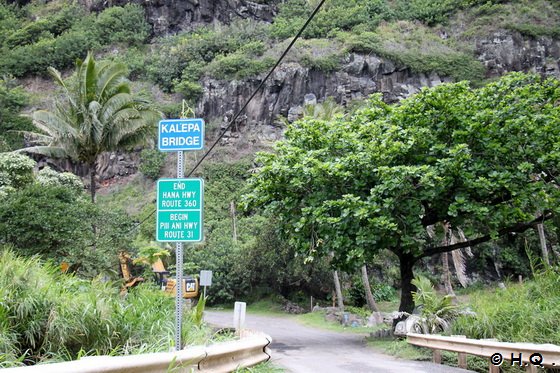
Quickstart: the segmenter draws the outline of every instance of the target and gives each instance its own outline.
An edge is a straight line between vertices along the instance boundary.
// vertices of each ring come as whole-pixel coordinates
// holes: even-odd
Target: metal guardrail
[[[158,373],[175,372],[180,373],[201,372],[224,373],[233,371],[238,368],[249,367],[270,359],[268,346],[272,341],[271,337],[263,333],[252,333],[251,336],[237,340],[218,343],[207,346],[194,346],[181,351],[121,356],[97,356],[85,357],[76,361],[47,364],[24,367],[2,369],[2,373],[122,373]]]
[[[560,346],[549,344],[517,343],[501,342],[494,340],[488,340],[468,339],[463,336],[444,336],[407,333],[407,342],[414,345],[432,349],[434,354],[434,362],[441,363],[441,351],[444,350],[458,353],[459,367],[466,368],[466,355],[474,355],[482,357],[489,358],[489,373],[499,372],[499,367],[503,364],[511,364],[516,363],[517,366],[523,366],[528,372],[535,372],[537,367],[560,368]]]

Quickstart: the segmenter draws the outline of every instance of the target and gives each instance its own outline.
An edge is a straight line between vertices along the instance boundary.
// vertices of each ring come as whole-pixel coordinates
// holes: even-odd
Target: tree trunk
[[[95,180],[96,172],[96,163],[93,163],[89,165],[90,177],[90,188],[91,202],[95,204],[96,184]]]
[[[414,307],[414,303],[412,295],[412,291],[416,291],[416,287],[412,283],[414,276],[413,269],[416,259],[412,255],[408,254],[403,254],[399,256],[400,265],[401,285],[401,298],[400,302],[399,311],[404,312],[412,313]]]
[[[361,268],[362,276],[362,280],[365,291],[365,294],[368,306],[372,312],[379,312],[379,310],[374,299],[371,289],[367,271],[367,267],[365,263]]]
[[[544,226],[541,222],[540,224],[537,224],[537,229],[539,237],[542,252],[543,260],[544,263],[547,267],[551,265],[550,264],[547,246],[546,243],[546,239],[545,235]]]
[[[336,295],[337,299],[338,308],[342,311],[344,310],[344,306],[341,288],[338,272],[335,270],[333,273],[333,277],[335,288]]]
[[[441,255],[443,270],[443,280],[446,292],[446,294],[454,297],[455,295],[451,282],[451,275],[449,265],[448,254],[449,253],[445,252],[441,254]]]

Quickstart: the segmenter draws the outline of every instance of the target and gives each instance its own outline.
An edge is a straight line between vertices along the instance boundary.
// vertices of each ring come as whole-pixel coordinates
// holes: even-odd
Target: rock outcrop
[[[99,11],[110,6],[122,6],[129,3],[137,3],[145,8],[148,23],[152,26],[153,33],[157,36],[176,33],[180,31],[191,30],[201,26],[211,24],[217,21],[223,23],[228,24],[236,19],[253,19],[259,21],[271,22],[277,11],[276,1],[268,1],[264,4],[245,0],[215,0],[209,1],[197,0],[107,0],[96,2],[89,0],[82,0],[92,10]]]
[[[375,92],[381,92],[386,102],[395,102],[416,92],[422,87],[437,85],[450,80],[433,73],[428,75],[412,73],[408,68],[398,68],[390,61],[371,55],[367,56],[356,54],[350,54],[340,71],[330,73],[304,67],[296,63],[283,64],[276,70],[248,106],[244,114],[233,127],[233,132],[249,128],[250,141],[260,140],[273,141],[281,138],[282,126],[277,125],[278,116],[286,117],[291,122],[302,113],[302,106],[307,102],[321,102],[327,97],[333,97],[337,103],[344,105],[356,99],[363,99]],[[201,113],[210,121],[218,121],[223,126],[227,124],[233,115],[245,102],[260,82],[257,77],[240,81],[221,81],[209,78],[203,80],[204,93],[198,104],[196,112]]]
[[[298,118],[306,102],[320,102],[330,96],[338,103],[344,105],[355,99],[362,99],[375,92],[382,92],[385,102],[395,102],[417,92],[423,87],[432,87],[452,80],[434,73],[430,74],[415,73],[405,67],[398,67],[391,61],[371,55],[350,54],[343,63],[339,71],[329,73],[314,69],[307,68],[292,62],[281,65],[251,102],[244,113],[226,136],[226,143],[228,137],[237,137],[236,132],[243,129],[244,135],[249,142],[278,140],[282,135],[282,126],[277,123],[278,116],[286,117],[290,122]],[[494,33],[488,37],[476,40],[476,57],[487,67],[487,77],[496,77],[510,71],[524,71],[560,77],[560,41],[545,37],[534,38],[524,37],[520,33],[503,31]],[[234,114],[245,103],[264,75],[240,81],[222,81],[204,77],[202,83],[204,92],[196,111],[212,122],[217,122],[224,128]]]

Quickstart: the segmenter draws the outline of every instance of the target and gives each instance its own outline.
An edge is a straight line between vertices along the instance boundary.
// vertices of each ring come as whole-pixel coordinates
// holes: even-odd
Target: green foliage
[[[0,49],[3,55],[0,59],[0,72],[12,74],[17,77],[22,77],[28,74],[45,74],[49,66],[62,69],[72,66],[76,59],[82,57],[90,50],[117,43],[138,46],[145,41],[149,33],[149,26],[144,18],[143,8],[137,5],[128,4],[123,7],[109,7],[98,15],[87,15],[83,7],[75,5],[65,5],[57,12],[36,20],[19,21],[25,25],[19,28],[1,30],[6,37],[0,44]]]
[[[58,263],[65,261],[72,265],[72,270],[77,271],[85,276],[94,276],[101,272],[112,273],[117,267],[116,253],[123,240],[113,242],[111,247],[101,244],[96,248],[93,247],[94,239],[92,224],[98,224],[98,235],[104,236],[119,235],[130,226],[130,222],[123,225],[118,214],[114,212],[99,210],[73,189],[48,183],[43,185],[35,183],[10,193],[10,197],[0,200],[0,243],[11,244],[18,253],[29,256],[37,254],[54,260]]]
[[[111,7],[106,9],[100,13],[95,22],[95,33],[100,45],[110,45],[116,43],[123,43],[127,45],[138,46],[145,42],[150,32],[150,27],[146,21],[144,15],[144,10],[140,5],[134,4],[127,4],[123,7]]]
[[[319,39],[306,39],[308,40],[303,40],[293,47],[292,54],[290,59],[301,64],[302,66],[326,72],[331,72],[336,70],[340,67],[342,59],[346,54],[346,48],[342,44],[335,40]]]
[[[424,90],[394,106],[388,106],[374,95],[366,107],[351,117],[336,117],[331,121],[304,119],[288,127],[285,140],[277,144],[274,153],[261,153],[258,160],[261,166],[249,182],[251,192],[244,199],[247,206],[264,207],[278,219],[282,231],[292,247],[307,258],[334,254],[333,265],[353,269],[372,259],[380,249],[388,249],[402,259],[409,258],[413,261],[446,250],[428,236],[425,227],[443,220],[462,228],[467,237],[488,240],[534,219],[535,211],[557,211],[559,191],[551,181],[557,176],[560,144],[560,108],[554,104],[560,96],[560,83],[556,80],[515,73],[479,89],[470,89],[467,83],[447,84]],[[551,177],[534,179],[542,173]]]
[[[457,0],[397,0],[397,12],[400,19],[418,20],[428,25],[433,25],[445,22],[451,12],[457,9]]]
[[[274,65],[275,61],[274,59],[270,58],[257,59],[255,55],[243,51],[239,51],[226,55],[219,55],[208,65],[207,70],[210,75],[219,79],[242,79],[247,77],[254,76],[269,69]],[[191,93],[196,93],[196,91]]]
[[[1,250],[0,255],[0,347],[6,361],[1,365],[18,365],[15,357],[25,354],[29,356],[27,363],[45,362],[50,359],[67,360],[86,355],[128,354],[142,352],[168,351],[173,344],[174,335],[173,298],[160,291],[142,285],[134,289],[124,299],[118,295],[118,289],[114,284],[97,279],[90,281],[82,280],[74,276],[62,274],[56,266],[42,264],[36,257],[23,259],[10,250]],[[190,326],[190,317],[186,314],[184,327],[186,343],[203,341],[199,337],[206,337]]]
[[[547,36],[552,37],[558,37],[560,34],[559,26],[560,18],[560,6],[557,2],[546,0],[518,0],[514,1],[494,1],[482,2],[484,1],[473,2],[472,7],[467,7],[451,21],[455,24],[459,22],[467,27],[460,36],[463,38],[482,37],[486,37],[494,32],[502,30],[509,30],[516,31],[526,36],[533,37]]]
[[[0,81],[0,138],[5,144],[5,150],[0,149],[0,152],[19,148],[23,146],[23,136],[16,131],[29,131],[32,127],[30,119],[19,115],[21,110],[28,104],[28,96],[22,88],[14,85],[9,77],[3,77]]]
[[[165,90],[178,92],[191,101],[195,101],[203,91],[198,81],[205,74],[218,78],[235,78],[239,79],[262,72],[271,66],[271,58],[261,56],[266,49],[266,25],[249,20],[233,22],[230,26],[221,26],[217,29],[205,28],[200,28],[195,31],[181,34],[159,40],[158,53],[150,56],[147,69],[148,76]]]
[[[77,176],[69,172],[64,172],[60,173],[53,170],[49,167],[45,167],[37,173],[37,180],[41,185],[46,186],[62,186],[74,191],[77,193],[82,193],[84,189],[83,181]]]
[[[31,159],[25,155],[14,153],[0,153],[0,190],[3,188],[19,188],[31,183],[33,180],[33,169],[36,163]]]
[[[8,48],[15,48],[21,46],[35,43],[42,39],[46,39],[58,37],[73,26],[76,21],[85,16],[84,8],[74,5],[70,5],[63,8],[55,14],[39,19],[34,22],[28,23],[23,27],[9,34],[5,40],[3,45]]]
[[[415,305],[421,307],[421,317],[419,321],[422,332],[426,334],[431,334],[440,333],[448,330],[450,326],[451,321],[457,317],[461,312],[458,306],[454,305],[451,295],[439,296],[435,291],[430,280],[423,276],[418,276],[411,282],[417,289],[413,294]]]
[[[322,9],[308,26],[303,34],[303,38],[324,38],[330,36],[333,32],[340,31],[348,31],[358,26],[369,28],[373,28],[382,20],[388,19],[392,17],[392,12],[388,5],[384,2],[375,0],[366,1],[352,0],[348,1],[338,0],[335,0],[325,3]],[[289,0],[279,5],[279,11],[270,30],[271,37],[278,39],[293,38],[301,28],[315,7],[315,3],[304,0]]]
[[[139,171],[146,176],[154,180],[157,180],[165,163],[166,154],[154,149],[143,149],[140,155],[140,160]]]
[[[453,333],[466,335],[470,338],[495,338],[501,341],[514,342],[545,343],[560,344],[560,334],[554,326],[560,316],[560,277],[558,268],[552,268],[546,271],[535,274],[534,279],[521,284],[513,283],[507,283],[505,289],[479,291],[471,296],[472,309],[476,315],[462,316],[453,324]]]

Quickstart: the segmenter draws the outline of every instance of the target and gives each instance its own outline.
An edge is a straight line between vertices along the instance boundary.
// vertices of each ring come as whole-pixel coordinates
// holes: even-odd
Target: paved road
[[[470,371],[430,363],[404,360],[380,353],[367,346],[364,340],[365,335],[333,332],[304,326],[289,317],[258,316],[247,314],[246,323],[247,328],[264,332],[272,337],[271,354],[273,363],[286,369],[287,372],[298,373],[432,373],[465,373]],[[213,325],[223,327],[233,327],[233,312],[210,311],[205,313],[205,321]]]

